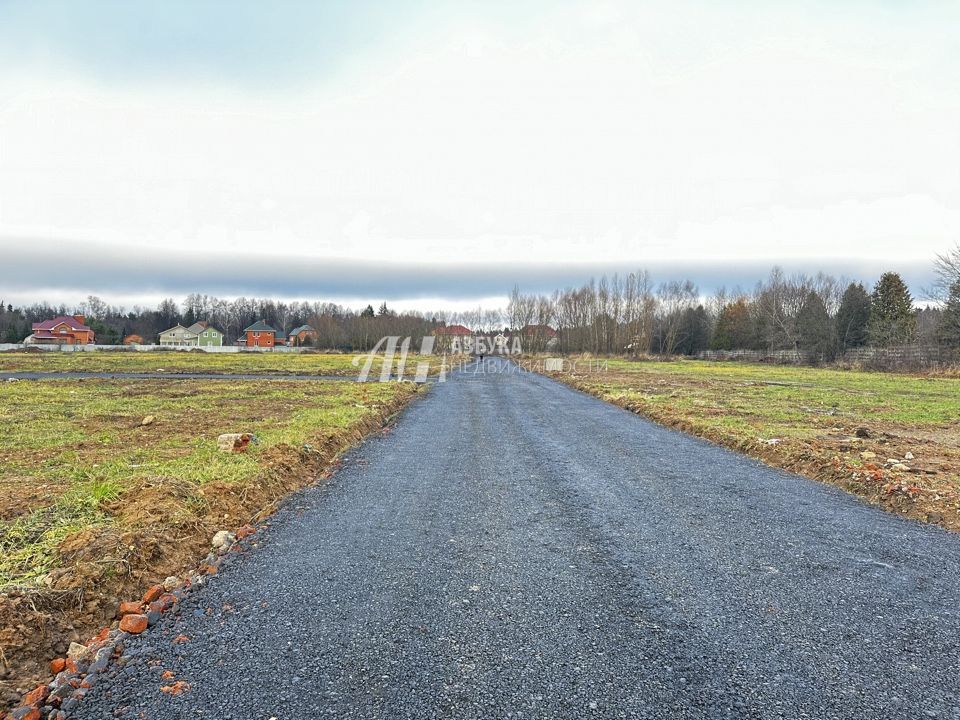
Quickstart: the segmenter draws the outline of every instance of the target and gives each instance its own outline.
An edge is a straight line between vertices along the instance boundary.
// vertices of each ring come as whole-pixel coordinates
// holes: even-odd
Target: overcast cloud
[[[651,268],[657,277],[688,274],[705,287],[751,285],[773,265],[873,279],[881,269],[903,269],[916,292],[926,284],[930,259],[960,239],[960,5],[953,2],[672,2],[389,3],[231,3],[21,2],[0,3],[0,247],[6,296],[33,299],[86,295],[143,300],[193,291],[285,297],[391,299],[413,305],[501,299],[515,280],[535,290],[583,281],[597,269]]]

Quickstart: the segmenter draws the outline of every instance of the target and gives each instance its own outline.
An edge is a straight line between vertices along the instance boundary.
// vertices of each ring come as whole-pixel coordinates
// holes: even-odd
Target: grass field
[[[605,370],[579,360],[573,371],[552,374],[573,386],[672,427],[676,427],[815,479],[834,483],[877,504],[921,520],[935,522],[955,530],[960,529],[960,379],[726,362],[679,361],[669,362],[640,362],[610,359]]]
[[[161,371],[173,373],[201,372],[205,373],[290,374],[355,376],[363,365],[362,359],[359,366],[353,364],[354,354],[267,352],[209,353],[201,351],[162,351],[156,352],[116,351],[71,352],[42,351],[25,352],[0,352],[0,372],[44,372],[67,371],[96,372],[150,372]],[[412,378],[418,362],[429,361],[431,374],[436,374],[440,367],[440,356],[412,356],[408,358],[404,372],[405,377]],[[383,356],[374,358],[372,373],[379,373]]]
[[[235,529],[326,470],[337,454],[383,422],[424,388],[410,383],[357,383],[353,381],[98,380],[0,382],[0,536],[0,662],[17,670],[2,683],[44,676],[45,661],[64,651],[61,643],[110,622],[119,600],[140,596],[146,584],[188,571],[206,554],[212,534],[219,529]],[[217,436],[226,432],[253,432],[259,440],[245,453],[218,452]]]

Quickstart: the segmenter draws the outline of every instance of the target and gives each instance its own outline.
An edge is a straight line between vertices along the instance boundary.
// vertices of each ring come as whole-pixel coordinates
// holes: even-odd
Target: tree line
[[[776,266],[752,291],[721,289],[705,299],[691,281],[672,281],[655,284],[646,270],[591,280],[579,287],[557,290],[548,294],[525,294],[515,286],[505,313],[511,327],[552,325],[558,332],[558,349],[563,352],[693,355],[705,350],[792,350],[812,363],[827,362],[851,348],[868,346],[884,348],[917,344],[960,350],[960,244],[952,251],[937,257],[935,264],[936,282],[929,294],[938,304],[918,309],[904,279],[895,271],[884,273],[871,288],[825,274],[788,276]],[[533,334],[530,350],[544,349],[549,338]]]
[[[706,298],[689,279],[656,283],[646,270],[591,279],[582,286],[529,295],[514,286],[506,307],[455,312],[395,312],[385,303],[356,310],[328,302],[286,302],[256,298],[223,299],[194,292],[181,303],[166,298],[155,308],[135,307],[129,311],[92,296],[75,308],[39,303],[21,308],[0,302],[0,342],[21,342],[31,331],[31,323],[61,315],[84,314],[101,344],[119,344],[131,333],[155,343],[159,333],[179,323],[187,326],[204,319],[225,333],[227,343],[238,339],[246,327],[261,319],[279,330],[288,331],[299,325],[310,325],[318,331],[317,348],[367,352],[385,335],[420,337],[432,333],[439,325],[460,324],[479,332],[522,332],[524,349],[605,354],[695,354],[705,350],[794,350],[813,362],[826,362],[852,347],[886,347],[918,344],[960,349],[960,244],[935,260],[936,285],[929,294],[938,303],[918,310],[905,282],[897,272],[886,272],[870,287],[826,275],[787,275],[777,267],[750,291],[722,288]]]

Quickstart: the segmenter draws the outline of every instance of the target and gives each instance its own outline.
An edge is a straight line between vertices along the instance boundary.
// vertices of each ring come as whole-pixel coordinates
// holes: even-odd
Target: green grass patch
[[[0,523],[0,586],[34,581],[57,564],[57,546],[66,536],[84,529],[116,522],[105,508],[131,488],[169,478],[201,488],[211,482],[252,483],[264,473],[265,454],[280,446],[290,446],[295,453],[307,445],[320,445],[332,435],[355,428],[416,392],[410,383],[357,383],[352,381],[98,380],[0,383],[0,420],[6,431],[0,434],[0,487],[12,496],[1,500],[14,508],[13,495],[28,482],[36,488],[50,488],[47,494],[16,506],[15,516]],[[245,454],[224,453],[217,450],[217,436],[227,432],[253,432],[259,440]],[[186,513],[203,511],[203,503],[196,499],[196,507],[176,508]],[[144,417],[153,416],[153,423],[142,425]]]

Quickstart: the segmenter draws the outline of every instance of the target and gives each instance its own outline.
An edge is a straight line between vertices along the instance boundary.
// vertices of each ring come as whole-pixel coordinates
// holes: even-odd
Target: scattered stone
[[[151,425],[155,422],[156,418],[152,415],[147,415],[149,416],[144,417],[140,423],[141,427],[146,427]]]
[[[15,708],[11,713],[11,717],[15,720],[41,720],[39,709],[26,706]]]
[[[211,543],[213,547],[219,549],[228,547],[234,541],[235,537],[232,533],[226,530],[220,530],[214,535]]]
[[[864,427],[859,427],[855,432],[856,437],[864,439],[870,439],[871,435],[868,429]]]
[[[914,456],[912,452],[908,452],[904,454],[904,459],[909,460],[913,460]]]
[[[863,451],[859,454],[861,458],[866,460],[869,459],[873,459],[877,457],[876,453],[869,451]]]
[[[218,450],[222,452],[245,452],[251,442],[257,442],[256,436],[251,433],[226,433],[218,436],[217,441]]]
[[[178,577],[170,576],[164,580],[163,585],[164,589],[168,591],[172,591],[180,585],[180,581]]]
[[[56,658],[50,662],[50,667],[52,674],[56,676],[66,668],[66,658]]]
[[[165,593],[150,605],[151,609],[155,609],[161,612],[165,612],[172,607],[178,602],[177,597],[170,593]]]
[[[89,648],[86,646],[76,642],[71,642],[66,656],[75,663],[86,660],[90,656],[91,652]]]
[[[243,539],[255,533],[257,531],[251,526],[247,524],[239,528],[236,533],[236,537],[239,541],[239,539]]]
[[[123,617],[120,622],[120,629],[131,634],[141,634],[148,626],[148,620],[147,616],[140,614],[131,614]]]
[[[88,668],[87,672],[89,678],[89,675],[104,672],[109,665],[112,654],[112,648],[106,647],[97,652],[95,659]]]
[[[78,700],[74,698],[70,697],[63,700],[61,704],[61,711],[64,713],[69,713],[75,709],[78,704]]]
[[[890,468],[894,471],[905,472],[909,472],[911,468],[903,463],[896,463]]]

